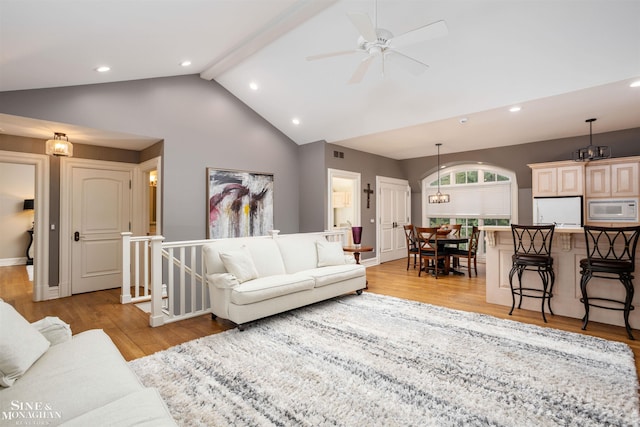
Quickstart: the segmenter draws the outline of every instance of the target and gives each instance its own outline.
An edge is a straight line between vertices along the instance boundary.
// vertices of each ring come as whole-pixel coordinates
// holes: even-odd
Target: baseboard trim
[[[26,265],[27,259],[26,257],[19,257],[17,258],[8,258],[0,259],[0,267],[6,266],[25,265]]]

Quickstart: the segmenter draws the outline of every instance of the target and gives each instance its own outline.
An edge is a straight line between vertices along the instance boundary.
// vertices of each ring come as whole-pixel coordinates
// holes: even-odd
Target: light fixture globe
[[[437,193],[433,195],[428,195],[428,202],[431,204],[448,203],[450,202],[450,198],[449,194],[442,194],[440,191],[440,147],[443,143],[436,143],[437,148],[438,152],[437,157],[438,168],[437,179]]]
[[[73,145],[69,141],[65,133],[55,132],[54,134],[54,138],[46,141],[45,149],[45,153],[49,155],[65,157],[71,157],[73,154]]]

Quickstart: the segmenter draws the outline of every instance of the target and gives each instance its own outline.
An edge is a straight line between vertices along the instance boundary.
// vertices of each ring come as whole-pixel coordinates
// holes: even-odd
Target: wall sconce
[[[46,141],[45,153],[48,155],[67,157],[72,157],[73,153],[73,145],[69,142],[68,138],[65,133],[55,132],[54,134],[54,138]]]
[[[34,210],[34,199],[24,199],[23,208],[23,210]]]

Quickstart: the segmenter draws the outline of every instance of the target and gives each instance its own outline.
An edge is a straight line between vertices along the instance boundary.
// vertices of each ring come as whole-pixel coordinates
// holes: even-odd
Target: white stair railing
[[[206,314],[211,312],[207,285],[204,276],[204,261],[201,247],[216,240],[204,240],[173,242],[164,242],[163,236],[134,236],[129,232],[123,232],[122,239],[123,274],[121,297],[121,304],[151,301],[150,324],[153,327]],[[341,241],[344,245],[348,238],[344,230],[309,233],[320,235],[331,241]],[[273,232],[271,238],[277,238],[277,232]],[[133,297],[131,292],[133,286]]]

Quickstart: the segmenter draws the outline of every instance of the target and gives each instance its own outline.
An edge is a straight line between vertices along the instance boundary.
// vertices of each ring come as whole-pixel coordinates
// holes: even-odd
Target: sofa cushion
[[[228,272],[225,268],[218,253],[239,249],[243,246],[246,246],[250,253],[255,266],[258,273],[258,277],[262,277],[279,274],[285,274],[285,268],[277,245],[273,238],[269,237],[249,237],[245,238],[233,238],[216,240],[209,244],[203,246],[203,252],[207,274],[217,273],[224,273]]]
[[[10,387],[19,378],[46,352],[50,345],[49,341],[33,326],[25,319],[10,305],[0,300],[0,386],[5,387]]]
[[[254,279],[258,277],[258,273],[257,271],[251,255],[246,246],[243,246],[239,249],[220,252],[220,257],[226,270],[237,278],[238,282],[242,283],[246,281]]]
[[[292,275],[281,275],[262,277],[240,284],[232,289],[230,299],[233,304],[242,305],[250,304],[302,291],[309,290],[314,288],[315,280],[309,276],[290,274]]]
[[[169,413],[158,391],[154,388],[145,388],[125,396],[104,406],[95,409],[91,411],[62,424],[65,427],[76,427],[96,426],[108,424],[113,426],[124,427],[130,426],[145,427],[176,426],[175,422]]]
[[[278,246],[283,260],[285,269],[287,273],[296,273],[300,271],[312,269],[318,267],[318,254],[316,246],[316,241],[324,238],[313,234],[309,235],[299,234],[300,235],[279,236],[276,240]]]
[[[332,242],[324,240],[317,240],[316,244],[318,260],[317,266],[321,267],[339,265],[345,265],[345,257],[341,242]]]
[[[314,277],[316,288],[333,284],[337,282],[354,278],[361,277],[366,275],[366,270],[364,266],[356,264],[346,264],[348,265],[330,266],[308,270],[303,271],[297,274]]]

